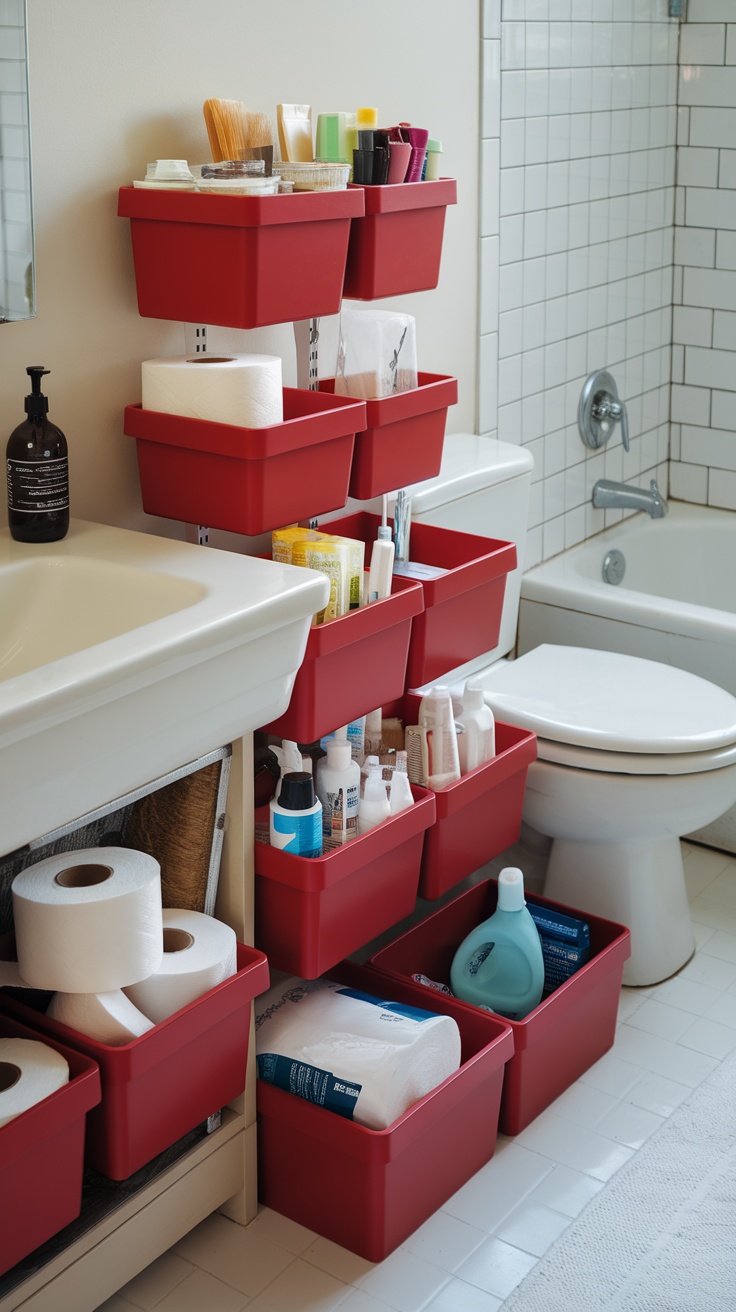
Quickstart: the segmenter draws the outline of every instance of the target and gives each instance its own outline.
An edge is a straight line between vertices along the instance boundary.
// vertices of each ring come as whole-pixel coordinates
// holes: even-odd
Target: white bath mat
[[[696,1312],[733,1312],[736,1307],[736,1053],[726,1060],[668,1119],[652,1138],[629,1160],[564,1233],[503,1304],[503,1312]]]

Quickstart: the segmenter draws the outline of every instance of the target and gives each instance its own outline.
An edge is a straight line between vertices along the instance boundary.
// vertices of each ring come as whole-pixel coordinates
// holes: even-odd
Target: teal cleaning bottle
[[[544,981],[544,964],[539,934],[525,903],[522,870],[508,866],[499,874],[497,908],[494,914],[471,931],[457,950],[452,963],[450,981],[453,993],[461,1000],[490,1009],[509,1019],[520,1020],[538,1005],[542,996]]]

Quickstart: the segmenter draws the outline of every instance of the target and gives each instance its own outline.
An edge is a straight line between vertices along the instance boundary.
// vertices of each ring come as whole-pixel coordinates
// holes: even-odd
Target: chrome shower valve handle
[[[598,449],[606,444],[610,437],[616,423],[620,421],[622,442],[626,452],[630,451],[628,417],[625,403],[619,399],[616,383],[611,374],[605,370],[599,370],[589,376],[583,388],[578,409],[578,424],[581,437],[585,445],[593,449]]]

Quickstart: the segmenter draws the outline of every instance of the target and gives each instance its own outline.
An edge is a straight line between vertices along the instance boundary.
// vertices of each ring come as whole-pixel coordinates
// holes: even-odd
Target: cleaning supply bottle
[[[495,756],[495,723],[492,709],[485,703],[482,685],[478,680],[467,680],[464,688],[459,721],[464,731],[458,735],[458,748],[461,774],[464,775]]]
[[[317,765],[317,794],[322,806],[322,833],[323,851],[330,851],[357,836],[357,828],[361,773],[359,765],[352,758],[351,746],[345,726],[326,742],[326,757],[321,758]]]
[[[497,1012],[509,1019],[520,1020],[536,1007],[541,1000],[544,983],[544,962],[539,934],[525,903],[522,870],[507,866],[499,873],[497,909],[494,914],[471,931],[456,951],[451,967],[450,980],[453,993],[463,1001]]]
[[[312,775],[304,771],[294,771],[283,774],[279,795],[270,800],[270,842],[272,846],[305,857],[314,857],[322,855],[322,806],[315,794]]]
[[[390,814],[395,815],[414,804],[414,800],[408,775],[405,771],[395,767],[391,779],[389,793]]]
[[[9,527],[13,538],[20,542],[41,543],[56,541],[65,537],[69,526],[68,446],[64,433],[47,419],[48,399],[40,390],[42,376],[50,372],[42,366],[30,366],[25,370],[31,378],[31,393],[25,397],[26,420],[15,428],[7,443],[6,456]]]
[[[421,698],[418,714],[418,724],[426,732],[428,764],[427,771],[428,787],[436,792],[460,778],[460,770],[457,735],[455,728],[454,711],[450,689],[443,685],[436,685]]]
[[[363,834],[389,817],[390,813],[390,805],[385,783],[382,776],[382,770],[380,766],[371,769],[366,779],[363,795],[360,800],[358,815],[358,835]]]

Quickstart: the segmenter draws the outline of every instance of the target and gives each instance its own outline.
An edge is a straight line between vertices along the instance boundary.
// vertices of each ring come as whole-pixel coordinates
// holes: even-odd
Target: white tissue
[[[54,1048],[43,1042],[12,1037],[0,1038],[0,1128],[68,1083],[69,1069],[66,1059]]]
[[[202,420],[251,428],[267,427],[283,422],[282,362],[279,356],[240,353],[225,357],[206,356],[160,358],[144,361],[142,365],[142,408]]]
[[[97,1041],[110,1046],[127,1044],[153,1028],[153,1022],[138,1010],[120,989],[98,993],[55,993],[46,1013],[49,1017]]]
[[[459,1028],[453,1018],[357,994],[345,986],[322,979],[308,982],[290,978],[272,988],[256,1001],[256,1050],[259,1077],[348,1117],[369,1128],[383,1130],[459,1068],[461,1055]]]
[[[237,943],[234,931],[226,924],[210,916],[191,910],[163,909],[164,953],[160,967],[148,977],[124,990],[131,1003],[153,1021],[159,1023],[237,972]]]
[[[106,847],[61,853],[25,869],[12,880],[12,896],[18,967],[23,982],[30,987],[69,993],[102,993],[130,984],[155,972],[163,955],[160,865],[151,855],[128,848]]]
[[[418,384],[415,327],[415,317],[400,312],[343,306],[341,312],[334,393],[361,399],[377,399],[415,388]]]

